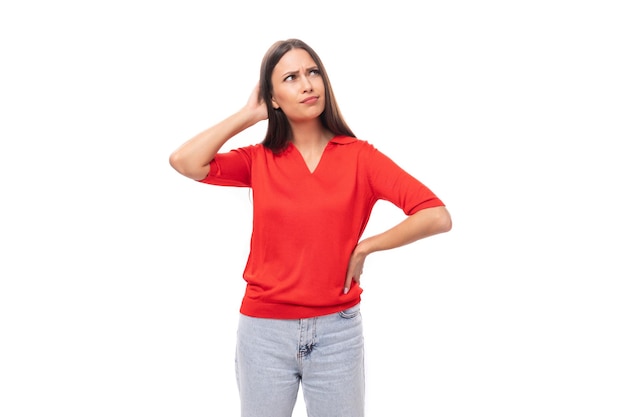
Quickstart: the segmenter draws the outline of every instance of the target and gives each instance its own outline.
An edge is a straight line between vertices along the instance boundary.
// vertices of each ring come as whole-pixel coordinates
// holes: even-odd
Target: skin
[[[321,158],[326,145],[334,135],[323,127],[319,117],[325,106],[323,81],[312,58],[304,49],[294,49],[287,52],[276,65],[272,74],[272,82],[273,88],[271,106],[284,112],[289,120],[293,134],[292,142],[301,154],[311,172],[314,171]],[[195,180],[205,179],[209,172],[209,164],[223,145],[232,137],[268,117],[266,104],[258,101],[258,92],[259,88],[257,84],[244,107],[227,118],[190,139],[172,153],[169,160],[172,167],[183,175]],[[353,280],[359,284],[366,258],[372,253],[396,248],[436,234],[448,232],[452,226],[451,218],[446,207],[436,207],[422,210],[410,216],[395,226],[379,234],[363,239],[358,243],[350,257],[344,285],[344,294],[350,287]]]
[[[321,158],[324,148],[334,135],[330,132],[324,129],[319,118],[325,107],[325,89],[322,78],[315,63],[308,53],[301,49],[295,49],[286,53],[277,64],[272,74],[273,91],[271,104],[274,109],[281,109],[288,118],[293,132],[293,143],[302,155],[310,171],[314,171]]]

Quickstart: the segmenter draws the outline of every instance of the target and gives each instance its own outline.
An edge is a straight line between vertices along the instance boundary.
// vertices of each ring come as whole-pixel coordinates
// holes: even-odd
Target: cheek
[[[322,80],[318,80],[320,81],[314,85],[314,88],[317,93],[323,98],[325,97],[325,88],[324,84]]]
[[[281,88],[275,90],[273,96],[273,100],[282,107],[284,105],[288,105],[292,101],[298,97],[297,91],[293,91],[287,88]]]
[[[314,87],[316,92],[321,95],[322,98],[325,97],[325,88],[324,84],[322,80],[320,80]]]

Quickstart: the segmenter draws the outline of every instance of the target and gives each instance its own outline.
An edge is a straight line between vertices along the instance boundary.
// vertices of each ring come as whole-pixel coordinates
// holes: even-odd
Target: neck
[[[301,149],[306,148],[313,148],[321,146],[325,146],[334,135],[329,131],[322,127],[317,119],[317,123],[297,124],[292,124],[292,129],[293,137],[292,141],[295,146]]]

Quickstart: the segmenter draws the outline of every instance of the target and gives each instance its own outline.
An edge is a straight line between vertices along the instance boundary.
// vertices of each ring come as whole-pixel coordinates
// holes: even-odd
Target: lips
[[[308,97],[300,102],[303,104],[311,104],[317,102],[319,98],[319,96],[310,96],[312,97]]]

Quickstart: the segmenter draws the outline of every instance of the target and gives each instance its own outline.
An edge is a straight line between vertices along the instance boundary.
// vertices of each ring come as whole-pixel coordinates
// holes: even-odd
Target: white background
[[[244,287],[241,275],[247,254],[251,209],[247,190],[200,185],[179,175],[168,165],[168,155],[185,140],[243,106],[256,80],[262,55],[275,40],[298,36],[312,46],[324,61],[345,118],[359,137],[372,143],[433,189],[447,204],[455,222],[452,232],[368,258],[364,277],[363,312],[366,336],[368,416],[626,416],[626,353],[624,151],[626,108],[626,16],[615,1],[488,1],[386,2],[182,1],[171,2],[125,1],[4,1],[0,7],[0,190],[2,197],[0,224],[0,416],[38,416],[238,416],[238,403],[233,360],[237,314]],[[400,210],[380,202],[365,234],[377,232],[402,220]],[[261,141],[266,127],[261,124],[229,142],[229,148]],[[301,399],[294,415],[305,416]]]

